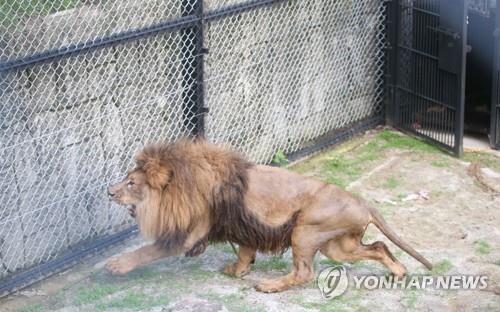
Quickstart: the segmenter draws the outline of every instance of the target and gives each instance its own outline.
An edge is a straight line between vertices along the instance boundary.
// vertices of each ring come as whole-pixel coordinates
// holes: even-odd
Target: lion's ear
[[[162,163],[159,157],[156,157],[143,153],[138,155],[136,160],[138,166],[141,170],[145,172],[147,181],[150,186],[155,189],[161,189],[165,187],[169,183],[171,172],[168,166]]]
[[[159,189],[164,188],[168,183],[170,179],[170,170],[166,166],[162,165],[158,159],[153,159],[148,161],[143,168],[146,174],[148,183],[150,184],[152,188]]]

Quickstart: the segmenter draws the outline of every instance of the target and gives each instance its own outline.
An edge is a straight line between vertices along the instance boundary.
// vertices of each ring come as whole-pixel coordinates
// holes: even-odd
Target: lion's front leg
[[[144,246],[132,252],[125,253],[117,257],[111,259],[107,262],[106,267],[112,274],[121,275],[127,274],[132,271],[138,267],[148,264],[154,261],[171,255],[173,253],[168,251],[160,246],[156,244]]]
[[[245,246],[240,246],[238,253],[238,262],[229,264],[224,268],[224,273],[233,276],[238,277],[242,277],[250,272],[251,265],[255,259],[256,250]]]
[[[306,227],[294,228],[292,236],[293,269],[290,273],[282,277],[270,280],[263,280],[255,287],[259,291],[269,293],[283,291],[292,287],[306,284],[314,279],[313,260],[319,245],[322,241],[320,237],[323,234],[314,235],[309,228]]]

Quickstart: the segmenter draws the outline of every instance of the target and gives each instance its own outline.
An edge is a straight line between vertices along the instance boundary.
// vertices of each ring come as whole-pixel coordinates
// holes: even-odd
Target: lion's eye
[[[130,181],[127,182],[127,186],[129,186],[129,187],[134,185],[135,183],[134,182],[130,180]]]

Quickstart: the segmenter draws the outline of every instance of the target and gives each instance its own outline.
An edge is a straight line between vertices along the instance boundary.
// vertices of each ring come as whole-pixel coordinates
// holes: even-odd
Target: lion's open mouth
[[[131,205],[128,209],[129,215],[133,218],[137,217],[136,216],[136,207],[135,205]]]

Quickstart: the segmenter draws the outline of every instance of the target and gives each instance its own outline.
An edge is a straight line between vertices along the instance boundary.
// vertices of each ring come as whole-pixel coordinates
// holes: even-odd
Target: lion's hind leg
[[[385,266],[396,276],[401,277],[406,274],[406,269],[391,253],[385,243],[378,241],[368,245],[362,244],[360,235],[353,235],[347,234],[336,239],[331,240],[324,244],[320,250],[321,253],[333,260],[340,262],[347,261],[347,262],[363,260],[374,260],[380,262]]]
[[[226,274],[237,277],[242,277],[250,272],[251,266],[255,259],[256,250],[245,246],[240,246],[238,253],[238,261],[234,263],[229,264],[225,267],[224,272]]]

